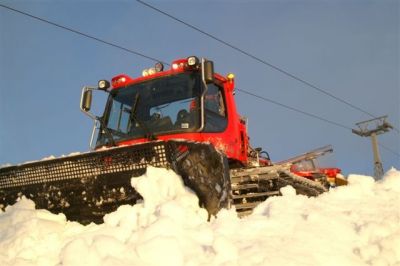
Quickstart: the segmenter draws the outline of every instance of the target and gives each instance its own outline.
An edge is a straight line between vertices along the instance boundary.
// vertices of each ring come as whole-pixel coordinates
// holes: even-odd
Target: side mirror
[[[203,77],[204,81],[206,84],[213,83],[214,81],[214,70],[213,61],[204,60],[203,63]]]
[[[81,109],[86,112],[90,111],[91,107],[92,99],[92,90],[84,90],[82,95],[81,104]]]

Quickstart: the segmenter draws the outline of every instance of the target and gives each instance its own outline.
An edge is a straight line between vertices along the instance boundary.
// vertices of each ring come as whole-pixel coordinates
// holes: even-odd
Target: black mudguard
[[[184,183],[198,195],[200,205],[204,206],[210,215],[214,215],[223,207],[227,207],[229,203],[230,186],[227,159],[209,144],[180,141],[157,141],[137,145],[114,148],[71,156],[7,167],[0,168],[0,206],[3,210],[7,206],[15,203],[19,197],[24,196],[34,201],[37,209],[46,209],[54,213],[64,213],[68,219],[86,224],[92,222],[101,223],[104,215],[117,209],[121,204],[135,204],[141,197],[130,184],[130,179],[144,174],[148,165],[172,169],[183,178]]]

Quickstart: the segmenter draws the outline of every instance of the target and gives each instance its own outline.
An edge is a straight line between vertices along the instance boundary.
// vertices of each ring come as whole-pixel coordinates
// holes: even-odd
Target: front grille
[[[88,153],[67,157],[41,161],[15,166],[0,168],[0,189],[55,182],[66,180],[88,178],[97,176],[129,171],[133,172],[141,169],[145,169],[147,165],[152,165],[158,167],[167,167],[169,163],[167,159],[167,151],[165,142],[155,142],[126,147],[116,148]]]

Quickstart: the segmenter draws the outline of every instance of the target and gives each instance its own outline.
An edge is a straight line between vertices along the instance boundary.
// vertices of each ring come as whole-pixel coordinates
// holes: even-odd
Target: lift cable
[[[285,70],[254,55],[242,49],[207,32],[166,12],[161,10],[160,9],[141,0],[135,0],[139,3],[180,23],[206,36],[235,50],[240,53],[245,55],[285,75],[304,84],[309,87],[313,88],[313,89],[346,105],[367,115],[371,117],[376,118],[376,116],[369,112],[343,99],[338,97],[316,85],[313,84]],[[395,131],[400,134],[400,129],[394,128]]]
[[[391,153],[394,155],[395,155],[400,158],[400,154],[392,149],[391,149],[384,145],[380,143],[378,145],[382,148]]]
[[[259,99],[282,107],[313,118],[330,124],[343,129],[351,131],[353,129],[347,126],[336,122],[311,113],[283,104],[271,99],[264,97],[242,89],[236,88],[237,91],[244,93]],[[400,154],[393,150],[379,143],[378,145],[385,150],[400,158]]]
[[[56,23],[22,11],[0,4],[0,7],[2,7],[18,13],[32,18],[40,21],[57,27],[74,33],[79,35],[102,43],[122,50],[150,60],[156,62],[161,62],[164,64],[169,66],[170,64],[156,58],[151,57],[144,54],[124,47],[114,43],[112,43],[82,32]],[[236,90],[249,95],[257,98],[293,111],[333,125],[351,131],[351,128],[342,124],[338,123],[316,115],[290,106],[268,98],[263,96],[258,95],[243,89],[236,88]],[[378,144],[383,148],[389,151],[394,154],[400,158],[400,154],[386,147],[381,144]]]
[[[0,6],[10,10],[32,18],[49,24],[57,27],[91,39],[111,46],[134,54],[141,57],[157,62],[161,62],[166,65],[170,65],[161,60],[142,54],[144,53],[137,52],[119,45],[105,41],[97,37],[93,37],[92,35],[87,34],[75,29],[70,28],[48,20],[39,17],[19,10],[0,4]],[[351,128],[318,116],[289,106],[271,99],[258,95],[242,89],[237,89],[237,90],[257,98],[262,99],[269,102],[296,112],[298,112],[313,118],[347,129],[351,131]]]
[[[243,89],[236,88],[236,90],[249,95],[268,102],[285,108],[302,114],[328,123],[347,130],[351,130],[353,129],[349,127],[336,122],[332,121],[308,112],[292,107],[288,105],[283,104],[271,99],[258,95]]]
[[[0,7],[2,7],[21,14],[32,18],[46,23],[54,26],[71,32],[82,36],[102,43],[125,51],[150,60],[154,61],[158,61],[158,60],[154,58],[139,52],[133,50],[105,40],[93,36],[74,29],[56,23],[39,17],[19,10],[13,8],[2,4],[0,4]],[[165,64],[167,63],[161,62]]]

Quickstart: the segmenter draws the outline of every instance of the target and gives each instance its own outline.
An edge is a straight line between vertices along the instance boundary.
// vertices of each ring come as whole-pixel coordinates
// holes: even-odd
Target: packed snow
[[[182,184],[181,179],[173,171],[149,167],[146,175],[132,179],[132,185],[140,192],[144,199],[142,203],[131,206],[122,206],[116,211],[104,217],[104,224],[99,225],[91,224],[86,226],[66,220],[62,214],[55,215],[43,210],[35,210],[33,201],[23,199],[0,214],[0,265],[75,265],[108,265],[112,266],[133,265],[149,266],[154,265],[205,265],[383,265],[400,265],[400,171],[393,169],[387,172],[383,180],[376,182],[372,177],[356,175],[349,176],[349,186],[336,188],[316,198],[310,198],[296,194],[292,187],[282,188],[282,197],[272,197],[257,207],[252,215],[241,219],[237,217],[234,210],[224,210],[219,213],[217,218],[207,222],[207,212],[199,207],[196,196]]]

